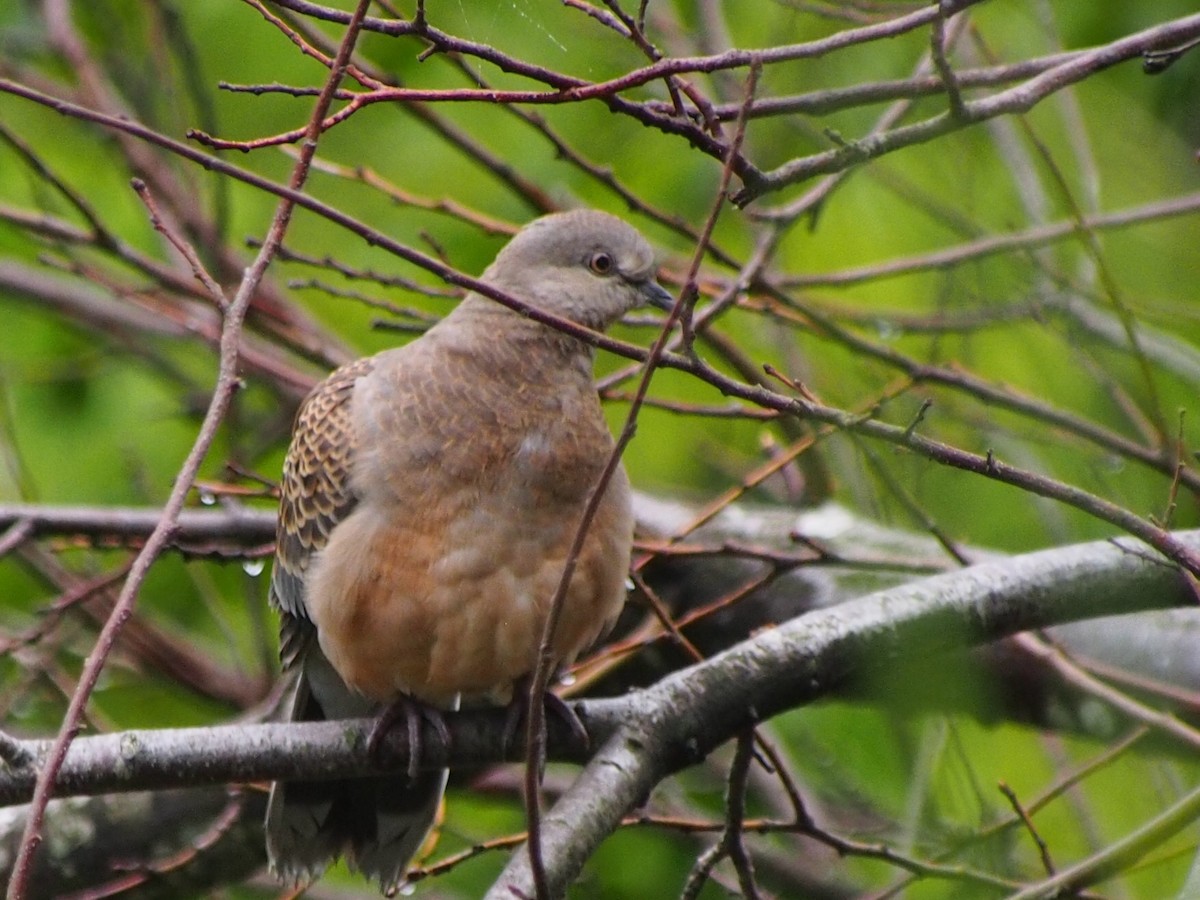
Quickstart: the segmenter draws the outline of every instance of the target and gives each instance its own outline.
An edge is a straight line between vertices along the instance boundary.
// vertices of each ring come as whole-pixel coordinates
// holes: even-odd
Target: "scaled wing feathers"
[[[305,601],[304,578],[312,556],[325,545],[334,527],[349,514],[357,502],[350,485],[350,468],[356,446],[350,403],[357,380],[371,371],[374,360],[365,357],[339,368],[317,387],[302,404],[295,424],[293,441],[283,467],[280,514],[277,530],[277,548],[270,589],[270,602],[281,613],[281,657],[285,670],[293,665],[312,636],[313,628]]]

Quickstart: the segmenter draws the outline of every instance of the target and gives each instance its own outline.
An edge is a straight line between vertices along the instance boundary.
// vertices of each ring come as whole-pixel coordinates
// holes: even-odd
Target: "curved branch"
[[[846,685],[850,677],[893,665],[899,658],[915,658],[990,641],[1018,631],[1087,618],[1193,604],[1195,597],[1177,568],[1129,543],[1097,542],[1025,555],[921,580],[796,618],[643,690],[616,699],[586,701],[577,707],[600,751],[546,819],[542,845],[552,889],[568,884],[598,844],[654,785],[673,772],[694,763],[751,724],[812,701]],[[365,750],[370,720],[324,723],[237,725],[211,728],[129,732],[75,740],[53,787],[57,795],[266,780],[361,775],[385,771]],[[431,728],[425,736],[422,764],[466,766],[495,761],[505,721],[502,710],[450,715],[451,748],[445,747]],[[0,801],[11,804],[29,797],[47,741],[5,741],[1,744]],[[566,729],[550,728],[548,752],[553,759],[579,760]],[[517,853],[492,895],[527,883],[526,856]],[[389,745],[387,770],[403,770],[407,764],[406,741],[397,733]],[[1187,546],[1200,547],[1200,531],[1176,534]]]
[[[1118,542],[1102,542],[1040,552],[926,579],[803,616],[742,643],[708,661],[675,674],[636,696],[636,707],[550,813],[542,837],[542,852],[552,893],[561,896],[598,845],[649,790],[670,773],[694,763],[746,727],[822,696],[862,670],[885,668],[901,657],[931,654],[964,644],[977,644],[1020,631],[1088,617],[1194,603],[1194,596],[1179,569]],[[532,895],[527,853],[516,853],[487,896],[491,900]],[[1179,535],[1192,546],[1200,546],[1200,532]]]
[[[1026,112],[1045,98],[1099,71],[1148,52],[1189,40],[1200,35],[1200,15],[1193,15],[1147,29],[1108,44],[1074,56],[1021,84],[987,97],[964,103],[959,111],[947,111],[925,120],[857,141],[850,141],[827,151],[790,161],[770,172],[762,173],[755,183],[749,184],[732,198],[735,205],[744,206],[763,195],[818,175],[840,171],[903,148],[929,141],[965,127],[999,116]],[[766,210],[757,214],[764,218],[791,218],[788,210]]]

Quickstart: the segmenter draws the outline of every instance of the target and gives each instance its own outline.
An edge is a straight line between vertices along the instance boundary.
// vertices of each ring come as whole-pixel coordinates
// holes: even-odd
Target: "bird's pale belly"
[[[546,531],[535,519],[516,529],[510,518],[500,522],[481,508],[461,513],[454,521],[400,522],[362,506],[336,529],[325,552],[315,560],[308,579],[308,604],[324,652],[345,683],[369,697],[386,702],[403,693],[437,705],[450,706],[457,696],[507,702],[514,681],[533,668],[550,602],[561,579],[573,533]],[[632,529],[626,511],[602,505],[575,568],[553,646],[556,660],[567,664],[609,627],[623,603]]]

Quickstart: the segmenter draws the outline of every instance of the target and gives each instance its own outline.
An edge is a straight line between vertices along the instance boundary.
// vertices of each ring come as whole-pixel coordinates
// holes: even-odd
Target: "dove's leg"
[[[524,676],[515,682],[512,699],[506,709],[505,725],[502,741],[502,751],[506,757],[514,743],[521,725],[528,721],[531,676]],[[556,694],[548,690],[543,694],[542,701],[547,717],[553,715],[568,727],[575,743],[582,750],[586,750],[590,745],[590,740],[585,727],[571,705]]]
[[[423,720],[429,723],[447,746],[450,742],[450,734],[442,711],[403,694],[381,711],[368,737],[367,748],[373,758],[379,759],[382,751],[383,740],[403,717],[406,723],[409,747],[408,775],[410,780],[416,779],[420,766],[422,751],[421,728]]]

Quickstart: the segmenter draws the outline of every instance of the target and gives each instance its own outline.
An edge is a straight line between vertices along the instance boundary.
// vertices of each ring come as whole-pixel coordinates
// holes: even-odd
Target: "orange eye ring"
[[[598,251],[591,256],[588,261],[588,268],[597,275],[606,276],[612,273],[615,268],[615,263],[612,256],[608,253],[603,251]]]

